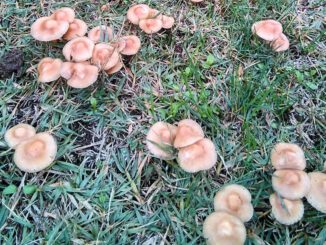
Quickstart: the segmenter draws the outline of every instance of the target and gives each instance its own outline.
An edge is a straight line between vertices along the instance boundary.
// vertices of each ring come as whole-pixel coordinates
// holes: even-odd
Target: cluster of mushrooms
[[[162,28],[165,29],[169,29],[173,26],[175,21],[174,18],[166,15],[161,14],[158,10],[150,8],[148,5],[144,4],[138,4],[131,7],[130,8],[127,13],[127,17],[128,19],[131,23],[139,26],[141,30],[148,34],[151,34],[159,32]]]
[[[170,160],[177,158],[180,167],[186,172],[193,173],[204,170],[207,170],[211,168],[216,164],[217,156],[214,143],[209,139],[205,138],[204,133],[200,125],[196,122],[190,119],[184,119],[178,123],[178,126],[163,122],[156,122],[150,129],[146,138],[147,146],[151,154],[156,157],[165,160]]]
[[[86,38],[87,29],[87,25],[84,21],[75,18],[75,13],[73,9],[65,7],[54,11],[52,15],[47,17],[41,17],[34,22],[31,27],[31,34],[36,40],[45,42],[63,40],[68,41],[63,49],[63,54],[67,62],[61,60],[48,57],[41,60],[38,65],[38,81],[45,83],[54,81],[62,77],[67,80],[68,85],[75,88],[85,88],[93,84],[97,79],[100,71],[104,71],[108,74],[112,74],[118,72],[123,66],[121,55],[135,55],[139,50],[141,46],[140,39],[136,36],[132,35],[115,38],[112,29],[107,26],[99,26],[94,28],[89,31]]]
[[[277,52],[281,52],[287,50],[289,47],[289,41],[286,35],[283,34],[283,28],[281,23],[275,20],[269,19],[268,20],[264,20],[256,22],[253,24],[251,29],[253,34],[257,35],[259,37],[264,40],[270,45],[273,50]]]
[[[303,170],[306,168],[306,161],[303,150],[298,145],[286,143],[278,143],[272,151],[271,156],[271,163],[276,170],[273,175],[272,180],[272,185],[275,193],[270,196],[270,203],[272,207],[272,212],[276,220],[285,225],[290,225],[299,221],[303,217],[304,211],[304,206],[302,201],[302,197],[306,197],[307,201],[316,209],[321,212],[326,213],[326,174],[319,172],[312,172],[308,174]]]
[[[244,223],[249,221],[253,217],[254,209],[251,200],[251,194],[245,187],[235,184],[227,186],[218,192],[216,194],[214,200],[214,212],[205,219],[203,227],[203,235],[207,240],[207,244],[212,245],[222,244],[225,245],[241,245],[245,243],[246,237],[246,229]]]
[[[15,149],[14,158],[14,162],[20,170],[27,172],[32,173],[38,172],[46,168],[51,165],[55,158],[57,151],[57,144],[55,139],[49,132],[36,133],[35,128],[30,125],[26,124],[19,124],[6,131],[4,138],[7,143],[9,147]]]

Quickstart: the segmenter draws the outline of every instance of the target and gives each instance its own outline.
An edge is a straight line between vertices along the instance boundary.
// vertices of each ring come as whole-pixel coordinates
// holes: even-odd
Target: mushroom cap
[[[69,22],[67,23],[72,23],[74,21],[75,17],[75,13],[73,9],[68,7],[65,7],[58,9],[55,11],[53,13],[50,17],[55,20]]]
[[[198,123],[193,120],[189,119],[184,119],[184,120],[179,121],[178,126],[176,138],[174,142],[174,146],[177,148],[185,147],[195,143],[196,142],[204,138],[204,133],[201,127]]]
[[[227,186],[218,192],[216,194],[214,200],[214,205],[215,211],[226,211],[242,220],[243,222],[247,222],[252,218],[254,210],[251,201],[251,195],[249,191],[243,186],[235,184]]]
[[[236,217],[226,212],[219,211],[211,214],[205,219],[203,226],[203,235],[207,240],[207,244],[212,245],[244,245],[246,238],[246,229],[242,221]]]
[[[31,34],[33,38],[39,41],[44,41],[44,42],[56,40],[60,39],[67,31],[69,27],[69,23],[65,21],[58,21],[53,19],[49,17],[41,17],[34,22],[31,27]]]
[[[133,35],[128,35],[130,36],[123,36],[122,38],[125,42],[125,47],[120,52],[121,54],[126,55],[135,55],[139,50],[141,46],[141,42],[139,38],[138,37]]]
[[[199,3],[205,1],[203,0],[189,0],[194,3]]]
[[[53,136],[48,133],[39,133],[24,141],[17,146],[14,156],[14,161],[18,168],[26,172],[32,173],[40,171],[46,168],[54,161],[57,151],[57,145],[56,141]]]
[[[63,62],[59,59],[55,59],[48,57],[44,58],[39,62],[39,63],[37,67],[38,73],[38,81],[43,83],[47,83],[53,81],[54,81],[60,78],[60,74],[61,68]]]
[[[279,52],[285,51],[285,50],[289,49],[289,41],[287,37],[287,36],[282,33],[278,38],[271,42],[271,47],[272,47],[274,51]]]
[[[173,143],[175,136],[176,132],[176,128],[175,126],[168,123],[162,122],[157,122],[150,128],[148,133],[147,134],[146,140],[147,146],[151,154],[152,154],[156,157],[161,159],[168,160],[175,158],[173,150]]]
[[[69,24],[69,26],[68,30],[63,37],[64,39],[69,41],[70,40],[75,39],[73,38],[80,37],[85,36],[85,35],[87,32],[87,24],[83,21],[79,19],[74,19],[72,23]]]
[[[297,145],[296,144],[284,143],[277,143],[271,153],[271,161],[274,168],[278,170],[281,169],[287,169],[304,170],[306,166],[306,162],[303,150]]]
[[[269,19],[268,20],[264,20],[256,22],[252,25],[252,32],[261,38],[267,41],[273,41],[279,37],[282,33],[283,29],[281,23],[277,21]]]
[[[326,213],[326,174],[319,172],[312,172],[308,174],[310,178],[311,183],[311,187],[307,195],[306,196],[308,202],[316,209],[321,212]]]
[[[298,170],[278,170],[274,172],[272,179],[272,183],[273,189],[283,197],[290,200],[294,200],[302,198],[309,192],[310,186],[310,180],[308,175],[304,171]]]
[[[114,47],[119,51],[117,52],[121,52],[126,46],[126,41],[122,38],[119,39],[115,41],[110,42],[110,45]]]
[[[148,18],[150,12],[150,8],[148,5],[144,4],[138,4],[129,8],[129,9],[127,13],[127,19],[132,23],[138,25],[140,20]]]
[[[107,26],[103,25],[102,26],[98,26],[91,29],[88,33],[88,38],[92,40],[92,41],[96,43],[101,42],[109,41],[109,40],[113,39],[113,32],[111,28]]]
[[[61,72],[61,76],[69,81],[66,83],[70,86],[74,88],[85,88],[93,84],[97,79],[99,71],[97,67],[92,65],[81,63],[64,62],[62,66]]]
[[[114,66],[111,68],[107,70],[105,70],[106,73],[110,75],[115,73],[121,70],[122,69],[124,64],[123,63],[120,58],[118,62],[115,66]]]
[[[140,29],[142,29],[145,33],[149,34],[153,34],[158,32],[162,29],[163,25],[163,21],[157,18],[153,18],[155,19],[143,19],[139,21],[139,25]]]
[[[290,200],[283,198],[282,199],[275,193],[271,195],[270,196],[269,200],[272,207],[272,213],[277,221],[285,225],[290,225],[295,223],[299,221],[303,217],[304,211],[304,207],[303,203],[301,199],[295,200]]]
[[[162,26],[164,29],[168,29],[172,28],[173,24],[174,26],[175,20],[173,17],[165,16],[167,15],[162,15]]]
[[[94,46],[95,46],[93,41],[86,37],[78,37],[71,40],[64,46],[63,50],[63,54],[67,61],[73,61],[80,62],[85,61],[91,58],[93,53]]]
[[[25,140],[26,140],[32,137],[36,134],[36,132],[35,128],[27,124],[19,124],[15,126],[6,131],[4,138],[7,143],[9,147],[14,148],[19,144]]]
[[[101,44],[96,44],[93,51],[92,59],[92,63],[100,68],[104,70],[107,70],[113,67],[118,63],[120,58],[118,50],[114,47],[108,44],[104,43],[99,43]]]
[[[204,138],[191,145],[184,147],[179,149],[178,158],[178,162],[181,168],[186,172],[193,173],[204,170],[207,170],[211,168],[216,164],[217,160],[217,155],[214,144],[210,139]]]

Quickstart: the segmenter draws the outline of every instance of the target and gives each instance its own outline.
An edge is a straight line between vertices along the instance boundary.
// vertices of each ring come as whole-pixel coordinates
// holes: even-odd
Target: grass
[[[269,163],[270,151],[275,143],[281,141],[298,143],[305,151],[309,171],[322,170],[326,159],[325,128],[325,80],[325,4],[321,1],[258,0],[248,1],[215,0],[195,5],[186,0],[139,1],[119,0],[109,1],[110,10],[102,13],[99,8],[108,1],[19,1],[5,0],[0,2],[0,55],[14,48],[23,49],[25,60],[23,76],[0,80],[0,191],[1,195],[0,218],[0,244],[203,244],[202,223],[206,216],[213,211],[213,197],[222,186],[231,182],[245,185],[252,192],[255,211],[253,219],[245,225],[249,234],[246,244],[323,244],[326,240],[326,215],[316,211],[305,200],[305,216],[299,223],[287,227],[280,224],[271,216],[268,198],[272,192],[271,183],[272,168]],[[113,27],[116,33],[135,33],[140,36],[143,45],[139,54],[125,61],[127,69],[110,77],[103,75],[94,86],[83,90],[68,88],[63,80],[47,84],[38,84],[35,66],[45,56],[64,58],[61,53],[62,43],[37,43],[29,34],[30,25],[38,17],[49,14],[52,10],[62,6],[74,6],[77,16],[93,26],[106,23]],[[193,174],[184,173],[174,161],[167,163],[151,157],[146,150],[144,138],[149,126],[160,119],[171,123],[190,117],[202,125],[207,136],[214,141],[219,157],[218,165],[210,171]],[[12,160],[13,152],[4,144],[3,135],[8,128],[20,122],[30,123],[40,131],[50,130],[58,140],[59,150],[55,163],[49,170],[34,174],[25,174],[16,168]],[[125,21],[124,17],[129,5],[136,2],[146,3],[176,17],[176,26],[171,30],[153,36],[147,35]],[[266,18],[273,18],[282,22],[291,44],[290,51],[278,54],[274,53],[250,32],[251,23]]]

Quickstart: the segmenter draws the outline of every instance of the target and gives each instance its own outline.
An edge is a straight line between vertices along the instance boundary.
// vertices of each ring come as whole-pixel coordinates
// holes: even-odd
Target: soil
[[[21,75],[22,71],[23,63],[24,63],[23,58],[23,52],[17,49],[14,49],[4,54],[0,59],[0,78],[4,78],[9,77],[15,72],[18,77]]]

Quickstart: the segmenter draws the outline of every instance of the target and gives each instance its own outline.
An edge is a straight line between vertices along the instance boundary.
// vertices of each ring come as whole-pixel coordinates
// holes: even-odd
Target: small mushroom
[[[93,84],[97,80],[99,71],[97,67],[92,65],[81,63],[64,62],[62,66],[61,72],[61,76],[69,81],[66,83],[70,86],[74,88],[85,88]]]
[[[175,158],[174,150],[173,145],[174,137],[175,139],[176,128],[175,126],[164,122],[156,122],[150,129],[148,133],[146,138],[147,146],[150,152],[151,153],[156,157],[161,159],[168,160]]]
[[[252,25],[252,32],[261,38],[267,41],[273,41],[279,37],[282,33],[283,29],[281,23],[277,21],[268,19],[269,20],[264,20],[256,22]]]
[[[185,147],[195,143],[200,140],[204,138],[204,133],[201,127],[198,123],[193,120],[189,119],[184,119],[178,123],[178,126],[176,138],[174,142],[174,146],[177,148]]]
[[[304,207],[303,203],[301,199],[295,200],[289,200],[285,198],[281,198],[276,194],[275,193],[270,196],[269,200],[272,207],[272,213],[277,221],[285,225],[291,225],[297,222],[302,219],[304,212]]]
[[[119,61],[120,58],[118,50],[114,47],[108,44],[104,43],[99,43],[101,44],[96,44],[93,51],[92,59],[92,63],[104,70],[108,70],[115,66]]]
[[[59,21],[64,21],[70,23],[72,23],[74,21],[75,17],[75,13],[73,9],[72,8],[64,7],[63,8],[57,9],[51,16],[52,19]]]
[[[139,21],[139,25],[140,29],[142,29],[145,33],[149,34],[153,34],[158,32],[162,29],[163,25],[163,21],[157,18],[153,18],[151,19],[143,19]]]
[[[93,41],[86,37],[78,37],[73,39],[66,44],[63,49],[63,54],[67,61],[74,61],[79,62],[86,61],[92,57],[94,46],[95,46]]]
[[[205,1],[203,0],[189,0],[194,3],[199,3]]]
[[[63,62],[59,59],[55,59],[48,57],[47,58],[43,58],[39,63],[37,68],[38,72],[38,81],[43,83],[47,83],[53,81],[55,81],[60,78],[60,74],[61,68]]]
[[[207,240],[207,245],[244,245],[246,238],[246,229],[244,225],[240,219],[226,212],[221,211],[215,212],[209,215],[205,220],[203,226],[203,235]]]
[[[251,195],[249,191],[243,186],[235,184],[230,185],[217,192],[214,199],[214,205],[215,211],[226,211],[235,216],[239,218],[244,222],[248,221],[252,218],[254,210],[251,201]]]
[[[124,64],[123,63],[120,58],[118,62],[115,66],[114,66],[111,68],[107,70],[105,70],[106,73],[110,75],[115,73],[121,70],[122,69]]]
[[[326,213],[326,174],[319,172],[312,172],[308,174],[310,178],[311,183],[311,187],[307,195],[306,196],[308,202],[316,209],[321,212]]]
[[[118,38],[120,39],[110,42],[110,45],[116,48],[118,52],[121,52],[126,46],[126,41],[122,38]]]
[[[53,19],[49,17],[41,17],[34,22],[31,27],[31,34],[33,38],[39,41],[43,41],[44,42],[57,40],[61,38],[67,31],[69,27],[69,23],[65,21],[58,21]]]
[[[74,19],[72,23],[69,24],[69,28],[68,30],[63,37],[64,39],[69,41],[70,40],[75,39],[73,38],[80,37],[85,36],[85,35],[87,32],[87,24],[83,21],[79,19]]]
[[[133,35],[128,35],[130,36],[123,36],[122,38],[125,42],[125,46],[120,52],[121,54],[126,55],[133,55],[137,54],[141,46],[141,42],[139,38],[138,37]]]
[[[53,136],[48,133],[39,133],[28,139],[19,144],[16,149],[14,156],[14,161],[18,168],[23,171],[31,173],[38,172],[46,168],[54,161],[57,151],[57,145],[56,141]]]
[[[278,170],[274,172],[272,179],[272,183],[273,189],[283,197],[290,200],[294,200],[302,198],[307,194],[310,188],[310,181],[309,177],[304,171],[296,170]]]
[[[36,132],[35,128],[27,124],[19,124],[15,126],[6,131],[4,138],[7,143],[9,147],[14,148],[19,144],[25,140],[26,140],[32,137],[36,134]]]
[[[162,19],[162,26],[164,29],[168,29],[172,28],[173,24],[174,26],[175,20],[173,17],[168,17],[170,16],[163,15],[161,21]]]
[[[127,19],[132,23],[138,25],[140,20],[148,18],[150,11],[151,10],[149,6],[145,4],[138,4],[131,7],[130,7],[127,13]]]
[[[107,26],[103,25],[101,26],[99,26],[95,27],[88,32],[88,38],[90,39],[95,43],[102,42],[106,42],[112,39],[113,39],[113,32],[111,28]]]
[[[213,167],[216,163],[217,159],[217,155],[214,143],[210,140],[205,138],[200,140],[195,143],[185,147],[179,149],[178,158],[178,162],[181,168],[186,172],[193,173],[204,170],[207,170]]]
[[[271,161],[274,168],[278,170],[281,169],[287,169],[304,170],[306,166],[306,162],[303,150],[297,145],[296,144],[284,143],[277,143],[271,153]]]
[[[281,52],[286,50],[289,49],[289,41],[287,37],[287,36],[282,33],[279,37],[270,43],[271,46],[273,50],[277,52]]]

